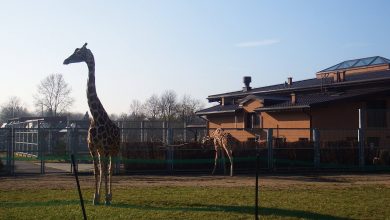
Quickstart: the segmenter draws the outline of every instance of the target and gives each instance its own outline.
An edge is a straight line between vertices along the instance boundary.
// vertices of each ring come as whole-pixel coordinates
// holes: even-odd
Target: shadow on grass
[[[164,204],[165,206],[170,205],[171,207],[156,206],[148,205],[141,205],[122,203],[116,203],[111,205],[111,207],[118,208],[138,209],[142,210],[155,211],[176,211],[199,212],[229,212],[236,213],[249,214],[250,215],[254,213],[254,206],[239,206],[217,205],[189,204],[187,206],[184,204]],[[294,210],[278,208],[260,207],[259,212],[260,216],[267,216],[272,215],[282,217],[290,217],[310,219],[344,220],[348,220],[349,218],[339,217],[325,214],[321,214],[307,211],[299,210]],[[52,200],[43,202],[42,201],[32,202],[0,202],[0,208],[5,208],[26,207],[30,208],[35,207],[63,206],[66,205],[79,205],[79,200]],[[88,214],[88,208],[87,211]]]

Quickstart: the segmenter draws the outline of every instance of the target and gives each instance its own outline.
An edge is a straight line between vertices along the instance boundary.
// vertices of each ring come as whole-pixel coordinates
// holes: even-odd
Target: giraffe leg
[[[214,165],[212,173],[213,176],[214,174],[216,169],[218,157],[218,148],[215,148],[215,156]]]
[[[109,158],[106,154],[105,157],[102,159],[104,160],[102,168],[103,172],[104,179],[105,195],[105,205],[110,205],[110,201],[107,201],[108,197],[108,160]]]
[[[94,205],[98,205],[100,201],[99,188],[98,184],[99,180],[99,178],[98,155],[96,151],[95,150],[91,150],[90,153],[92,157],[93,161],[94,169],[95,187],[95,193],[93,199],[93,203]]]
[[[98,192],[100,196],[100,193],[101,189],[103,174],[104,176],[104,169],[103,171],[104,165],[104,159],[105,161],[104,157],[101,156],[103,155],[99,155],[99,170],[100,172],[98,186]]]
[[[221,155],[221,161],[220,166],[221,166],[223,170],[223,174],[226,175],[226,169],[225,165],[226,161],[225,158],[224,149],[223,147],[220,151]]]
[[[105,199],[106,199],[105,201],[106,205],[110,205],[112,200],[112,190],[111,192],[112,188],[111,186],[112,184],[112,177],[113,169],[112,162],[112,158],[110,155],[109,159],[108,170],[108,194],[107,194]]]
[[[230,176],[233,176],[233,162],[232,151],[227,149],[228,148],[224,148],[224,150],[226,153],[229,159],[230,163]]]

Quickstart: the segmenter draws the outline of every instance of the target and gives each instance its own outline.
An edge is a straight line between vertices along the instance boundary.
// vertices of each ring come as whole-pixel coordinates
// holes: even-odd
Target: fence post
[[[46,148],[45,147],[47,143],[44,139],[42,130],[43,131],[45,130],[38,125],[37,131],[38,133],[38,140],[37,140],[39,151],[40,164],[41,168],[40,172],[41,174],[45,174],[45,160],[44,155],[45,157],[45,152]]]
[[[14,173],[14,163],[13,140],[13,128],[9,129],[7,129],[6,141],[7,145],[7,166],[7,173],[8,171],[10,175],[13,175]]]
[[[187,140],[187,133],[186,124],[187,126],[186,122],[184,122],[183,133],[183,141],[186,142]]]
[[[173,132],[172,128],[168,128],[167,131],[167,140],[166,144],[167,154],[167,168],[170,174],[171,173],[173,172],[173,154],[174,156],[172,144],[173,144]]]
[[[364,151],[365,143],[365,130],[364,132],[365,126],[365,113],[364,109],[359,109],[359,120],[358,139],[358,143],[359,161],[359,167],[362,169],[364,169],[365,163],[365,155]]]
[[[167,129],[165,120],[163,123],[162,121],[162,129],[163,127],[162,132],[162,142],[165,143],[167,142],[167,138],[166,140],[167,134],[167,130],[165,129]]]
[[[313,135],[314,159],[314,167],[317,169],[319,169],[320,165],[320,133],[318,129],[314,128],[313,131]]]
[[[140,126],[141,133],[140,136],[140,142],[144,142],[144,121],[141,121]]]
[[[70,134],[70,146],[71,154],[76,156],[75,163],[75,165],[74,166],[72,162],[71,165],[71,172],[73,173],[75,169],[76,170],[78,171],[78,159],[77,161],[78,154],[76,144],[76,140],[78,140],[78,134],[76,132],[77,130],[75,128],[71,127],[67,129]],[[72,167],[75,166],[74,168]]]
[[[270,127],[267,131],[267,141],[268,157],[268,169],[271,170],[272,170],[274,166],[273,155],[273,129],[271,128]]]

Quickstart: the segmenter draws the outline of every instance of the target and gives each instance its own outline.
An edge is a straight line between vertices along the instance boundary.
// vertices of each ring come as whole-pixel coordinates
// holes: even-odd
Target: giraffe
[[[214,169],[213,167],[212,176],[215,172],[218,158],[218,152],[220,148],[222,149],[222,153],[224,153],[225,152],[229,159],[230,163],[230,176],[233,176],[233,166],[232,145],[232,135],[229,133],[224,132],[223,128],[218,128],[208,136],[205,136],[202,140],[202,145],[211,140],[213,140],[215,152]]]
[[[119,152],[120,140],[120,129],[109,119],[108,115],[100,101],[96,93],[95,80],[95,66],[94,57],[91,51],[86,48],[87,44],[86,42],[81,48],[77,48],[72,55],[65,59],[63,63],[66,65],[72,63],[86,62],[89,72],[87,83],[87,98],[90,111],[92,115],[92,120],[89,127],[88,134],[88,147],[93,160],[95,184],[95,193],[93,197],[93,204],[96,205],[100,203],[100,191],[102,183],[102,177],[104,177],[105,193],[105,204],[110,206],[112,199],[112,172],[113,174],[112,157],[116,157]]]

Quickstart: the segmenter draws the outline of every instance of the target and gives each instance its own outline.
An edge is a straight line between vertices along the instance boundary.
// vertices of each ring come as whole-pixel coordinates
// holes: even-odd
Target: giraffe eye
[[[80,48],[76,48],[74,52],[77,52],[79,49]]]

